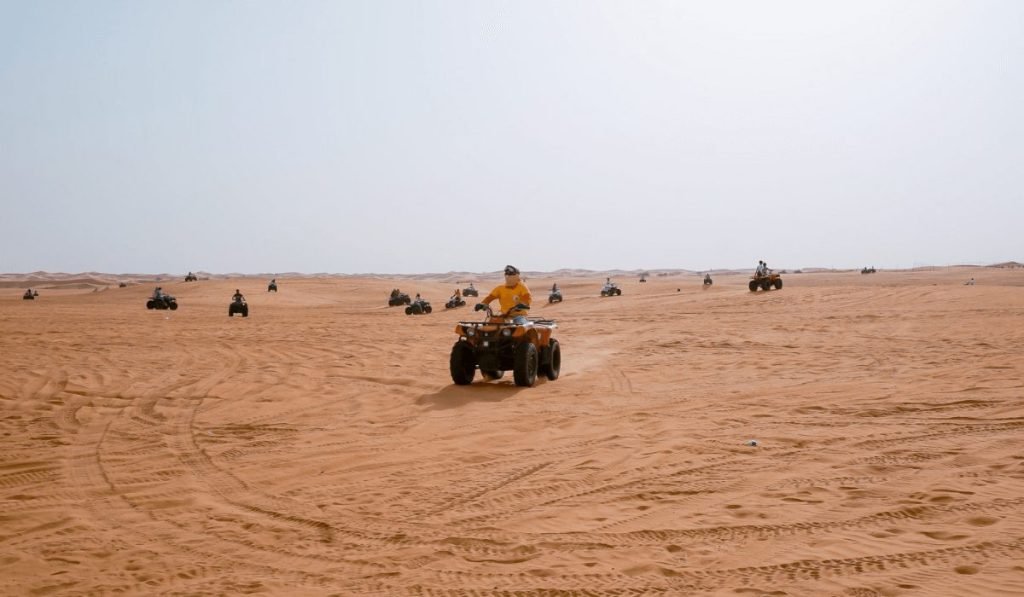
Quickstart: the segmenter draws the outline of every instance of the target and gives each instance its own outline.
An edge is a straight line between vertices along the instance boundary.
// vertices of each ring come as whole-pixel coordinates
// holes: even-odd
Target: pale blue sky
[[[823,2],[579,2],[195,1],[0,1],[0,271],[137,272],[394,272],[493,271],[511,262],[526,270],[751,267],[761,258],[778,267],[847,267],[1024,261],[1024,115],[1024,1]]]

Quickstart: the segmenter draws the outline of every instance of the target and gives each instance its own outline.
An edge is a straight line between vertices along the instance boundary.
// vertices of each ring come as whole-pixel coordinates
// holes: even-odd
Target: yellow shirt
[[[517,304],[521,303],[530,306],[532,299],[530,292],[524,283],[520,281],[514,287],[510,288],[503,284],[496,287],[481,301],[487,304],[498,298],[500,305],[501,312],[507,313]]]

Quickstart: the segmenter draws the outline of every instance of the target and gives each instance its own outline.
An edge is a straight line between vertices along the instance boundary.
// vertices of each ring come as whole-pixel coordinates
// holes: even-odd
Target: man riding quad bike
[[[521,281],[518,269],[508,265],[505,269],[505,284],[497,287],[474,308],[478,311],[486,311],[484,322],[461,322],[454,328],[459,337],[450,354],[450,373],[455,384],[470,385],[478,368],[486,380],[500,379],[505,371],[512,370],[516,386],[533,386],[539,372],[551,380],[557,379],[560,373],[561,357],[559,343],[551,336],[557,325],[551,320],[526,317],[532,298],[528,289]],[[496,298],[503,310],[495,314],[488,304]]]
[[[611,282],[609,277],[606,282],[602,288],[600,293],[602,297],[611,296],[617,296],[622,294],[622,290],[618,287],[617,283]]]
[[[275,292],[275,294],[278,290],[278,287],[276,281],[276,279],[272,279],[268,285],[268,292]]]
[[[449,298],[445,305],[445,309],[450,309],[465,306],[466,302],[462,297],[461,293],[457,288],[455,293]]]
[[[462,290],[462,296],[473,296],[475,297],[479,295],[478,290],[474,286],[471,282],[468,287]]]
[[[411,303],[411,299],[408,294],[400,292],[397,288],[391,291],[388,303],[389,307],[392,306],[408,305]]]
[[[712,278],[711,278],[709,273],[706,273],[703,281],[703,285],[705,286],[709,286],[713,284]]]
[[[162,310],[167,309],[172,310],[176,310],[178,307],[175,297],[163,293],[161,287],[157,287],[154,291],[153,295],[147,300],[146,307],[148,309],[155,309]]]
[[[248,317],[249,311],[247,304],[243,295],[236,288],[236,293],[233,295],[231,304],[229,306],[229,317],[230,317],[237,313],[242,315],[242,317]]]
[[[563,298],[562,294],[557,284],[553,284],[551,290],[549,294],[549,303],[562,302]]]
[[[428,314],[432,312],[432,308],[429,302],[421,298],[418,293],[413,301],[405,309],[405,313],[408,315],[417,314],[415,315],[424,314]]]
[[[185,282],[197,281],[198,279],[196,275],[193,272],[189,271],[185,278]]]

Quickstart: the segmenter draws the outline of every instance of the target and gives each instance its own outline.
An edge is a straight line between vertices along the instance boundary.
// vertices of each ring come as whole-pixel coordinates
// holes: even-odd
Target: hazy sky
[[[511,262],[526,270],[751,267],[761,258],[776,267],[898,267],[1024,260],[1024,1],[683,2],[525,1],[66,1],[0,0],[0,271],[137,272],[397,272],[494,271]]]

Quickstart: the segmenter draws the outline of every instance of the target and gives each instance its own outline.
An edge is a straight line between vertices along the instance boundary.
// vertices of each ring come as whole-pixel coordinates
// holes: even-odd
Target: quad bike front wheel
[[[781,278],[779,278],[774,281],[774,285],[775,289],[780,290],[782,289],[783,283]]]
[[[155,309],[155,302],[152,300],[148,300],[146,303],[146,308],[150,310]]]
[[[473,380],[476,368],[476,359],[472,348],[467,342],[461,341],[457,341],[453,347],[450,356],[450,372],[454,383],[458,385],[469,385]]]
[[[536,346],[530,342],[523,342],[516,347],[514,357],[514,381],[517,386],[531,387],[535,384],[537,376],[539,355]]]
[[[168,306],[169,309],[173,311],[173,310],[177,310],[178,306],[179,305],[175,302],[170,302]]]
[[[405,314],[407,315],[411,315],[413,311],[412,312],[412,308],[407,306],[405,309]]]

